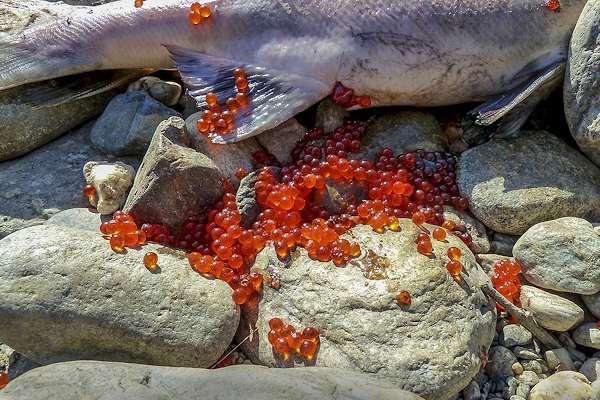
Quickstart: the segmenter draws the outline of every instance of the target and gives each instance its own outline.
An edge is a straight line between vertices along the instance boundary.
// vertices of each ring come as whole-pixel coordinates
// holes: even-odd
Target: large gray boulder
[[[0,400],[55,400],[99,400],[103,399],[120,400],[185,400],[192,399],[215,400],[243,399],[248,400],[354,400],[366,399],[389,400],[422,400],[422,398],[364,374],[329,368],[273,369],[250,365],[242,365],[212,370],[192,368],[178,368],[133,364],[86,361],[77,361],[57,364],[37,369],[18,378],[0,393]]]
[[[600,71],[600,34],[598,28],[600,24],[600,0],[589,0],[582,12],[571,38],[569,57],[564,86],[564,92],[565,112],[571,133],[580,148],[591,160],[600,166],[600,79],[598,79],[598,71]]]
[[[117,254],[111,251],[108,243],[97,233],[49,224],[23,229],[0,240],[0,340],[32,360],[41,363],[49,363],[66,360],[89,359],[145,363],[176,366],[207,367],[216,362],[230,344],[238,325],[239,309],[232,301],[230,287],[222,281],[205,279],[191,270],[184,253],[154,245],[148,245],[138,249],[128,249],[125,254]],[[154,250],[159,256],[159,270],[154,274],[143,266],[144,253]]]
[[[470,210],[476,218],[495,231],[513,235],[521,235],[530,227],[537,223],[567,216],[587,218],[600,217],[600,169],[580,153],[553,135],[543,131],[524,133],[516,139],[495,140],[470,149],[462,154],[459,162],[458,177],[457,181],[461,195],[468,198]]]
[[[249,325],[259,329],[243,346],[245,354],[256,363],[272,366],[289,365],[275,355],[267,339],[269,319],[277,317],[299,329],[309,326],[320,328],[321,337],[315,365],[367,372],[388,380],[400,387],[430,399],[443,400],[451,398],[466,387],[479,370],[482,358],[489,348],[495,331],[496,315],[494,306],[478,288],[478,282],[485,277],[468,248],[456,237],[449,235],[446,243],[433,240],[434,256],[428,257],[418,253],[414,242],[418,229],[410,220],[402,219],[400,232],[374,233],[369,226],[356,226],[347,236],[348,241],[360,243],[363,255],[343,268],[309,259],[304,249],[300,249],[284,262],[280,262],[269,247],[258,255],[254,269],[268,276],[279,275],[279,290],[266,285],[256,311],[251,307],[244,308],[237,339],[245,338]],[[465,280],[459,284],[450,277],[444,264],[448,261],[446,252],[449,245],[462,249],[462,261],[466,267]],[[412,298],[411,306],[399,306],[394,297],[402,290],[410,291]],[[296,366],[305,365],[296,359]]]

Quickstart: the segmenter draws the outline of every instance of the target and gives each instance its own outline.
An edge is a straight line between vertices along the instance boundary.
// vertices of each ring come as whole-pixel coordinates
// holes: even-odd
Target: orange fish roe
[[[209,7],[196,2],[191,5],[190,9],[189,20],[191,24],[195,25],[199,25],[203,20],[208,18],[212,15],[212,11]]]
[[[143,260],[145,267],[151,271],[153,271],[157,269],[158,265],[158,256],[156,253],[152,252],[147,252],[149,253],[146,253]]]
[[[546,8],[552,11],[557,11],[559,10],[561,5],[559,0],[546,0],[545,4],[544,4]]]
[[[461,262],[456,260],[450,260],[446,265],[446,267],[451,276],[456,280],[460,280],[460,275],[463,269],[463,266]]]
[[[90,204],[94,204],[97,200],[97,192],[94,186],[89,184],[85,186],[84,187],[82,191],[84,195],[88,200]]]
[[[346,87],[340,82],[336,82],[332,91],[331,96],[332,101],[340,106],[344,108],[350,108],[358,105],[363,108],[371,107],[371,100],[369,96],[355,96],[354,91],[351,89]]]
[[[395,298],[397,303],[401,306],[410,306],[412,302],[410,293],[407,291],[403,290],[398,293]]]
[[[137,8],[139,8],[143,6],[143,1],[145,0],[135,0],[134,5]]]
[[[433,229],[432,235],[434,238],[435,239],[439,241],[444,241],[446,238],[446,231],[442,228],[438,228],[440,227]]]
[[[596,322],[596,326],[599,330],[600,329],[600,320]]]
[[[522,270],[521,265],[518,261],[506,259],[504,260],[498,261],[493,265],[494,274],[491,279],[494,288],[508,300],[512,303],[518,304],[520,289],[522,285],[519,275]],[[497,304],[497,308],[501,311],[503,311],[503,307]]]
[[[244,178],[249,175],[249,172],[243,167],[241,167],[236,170],[235,175],[240,181]]]
[[[233,187],[228,181],[224,183],[226,193],[205,216],[189,219],[180,226],[171,228],[158,224],[145,224],[140,228],[145,240],[179,248],[191,252],[188,257],[191,267],[200,274],[211,275],[229,284],[233,290],[233,299],[236,304],[245,304],[260,294],[262,287],[262,275],[249,272],[257,254],[270,242],[280,260],[286,259],[298,246],[304,248],[312,259],[324,262],[331,261],[338,267],[361,255],[361,246],[341,237],[357,224],[368,224],[377,232],[400,230],[399,218],[412,218],[420,227],[427,223],[441,225],[470,245],[470,236],[453,230],[455,226],[443,218],[443,205],[448,204],[463,210],[468,206],[467,200],[459,196],[455,178],[456,159],[449,154],[427,152],[420,150],[395,156],[391,149],[383,149],[374,162],[352,158],[349,154],[361,151],[361,140],[365,130],[364,123],[349,121],[326,138],[323,129],[310,129],[291,152],[292,162],[282,167],[277,175],[269,166],[281,166],[274,156],[261,150],[253,154],[255,169],[259,171],[254,189],[260,211],[255,221],[246,227],[242,227]],[[334,215],[320,205],[319,199],[326,186],[335,184],[360,185],[368,194],[365,199],[348,199],[344,211]],[[127,220],[127,214],[115,214],[114,220],[102,225],[101,230],[107,239],[123,234],[121,224]],[[415,243],[418,251],[430,257],[433,251],[431,239],[424,230],[417,234]],[[218,98],[210,93],[205,97],[210,109],[203,112],[202,119],[214,121],[215,114],[230,115],[218,110]],[[233,71],[235,80],[246,76],[242,68]],[[248,171],[241,169],[235,173],[238,180],[247,175]],[[127,233],[137,232],[132,220]],[[269,286],[274,286],[273,281],[268,279]]]
[[[217,96],[213,93],[207,93],[205,97],[209,110],[204,111],[196,126],[199,133],[203,135],[208,136],[215,133],[220,135],[231,134],[235,129],[234,115],[249,106],[249,99],[247,93],[250,88],[245,70],[239,67],[233,71],[237,92],[236,96],[226,99],[224,105],[219,105]],[[228,109],[223,112],[223,108]]]
[[[294,326],[284,324],[282,320],[278,318],[274,318],[268,321],[269,327],[268,338],[269,342],[272,346],[275,353],[280,355],[286,360],[291,356],[299,356],[311,362],[315,358],[320,342],[320,333],[318,329],[313,327],[306,327],[301,333],[297,332]]]
[[[456,247],[451,247],[447,249],[447,254],[450,259],[456,261],[460,260],[462,253],[460,249]]]
[[[0,371],[0,390],[4,389],[7,386],[9,382],[9,376],[7,372],[8,371]]]

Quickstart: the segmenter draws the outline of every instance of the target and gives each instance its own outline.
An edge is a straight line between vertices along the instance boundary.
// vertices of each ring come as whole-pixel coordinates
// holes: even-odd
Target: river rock
[[[0,291],[2,298],[0,305],[0,340],[32,360],[43,364],[66,360],[87,359],[149,363],[160,365],[206,367],[216,362],[231,342],[239,321],[239,309],[232,301],[230,288],[225,282],[200,277],[190,269],[184,253],[151,244],[139,249],[128,249],[124,255],[112,252],[107,242],[98,233],[52,225],[42,225],[18,231],[0,241]],[[147,251],[155,251],[159,256],[159,269],[155,274],[148,271],[141,261]]]
[[[89,201],[81,194],[85,182],[80,174],[84,165],[89,159],[101,159],[114,160],[94,148],[89,141],[90,123],[72,132],[20,158],[2,163],[0,167],[0,238],[25,227],[41,224],[60,211],[76,207],[90,207]],[[136,168],[139,164],[139,160],[132,158],[119,158],[124,162]]]
[[[458,184],[461,195],[468,198],[471,211],[477,219],[493,230],[513,235],[523,234],[528,228],[540,222],[567,216],[577,217],[600,216],[600,170],[584,156],[553,135],[543,131],[525,132],[519,138],[491,141],[463,152],[459,161]]]
[[[268,152],[276,157],[278,161],[284,164],[290,163],[292,159],[291,153],[297,142],[304,138],[306,130],[295,118],[293,118],[276,127],[264,132],[256,136],[256,139],[261,146]]]
[[[362,142],[362,149],[361,158],[365,158],[375,162],[379,152],[385,148],[390,148],[396,154],[422,149],[426,151],[446,151],[447,147],[446,141],[438,122],[431,114],[413,111],[400,111],[379,115],[371,120],[368,124]]]
[[[588,358],[582,365],[579,370],[580,373],[586,376],[589,381],[592,382],[596,381],[600,372],[600,358]]]
[[[600,292],[592,295],[582,295],[581,297],[583,301],[589,310],[593,315],[595,318],[600,319]]]
[[[552,370],[557,371],[574,370],[574,364],[567,348],[558,348],[549,350],[544,353],[544,357],[548,366]]]
[[[488,356],[488,362],[486,367],[486,371],[491,378],[497,381],[513,376],[512,365],[517,362],[517,359],[511,350],[503,346],[495,346],[490,349]]]
[[[568,331],[583,321],[584,315],[584,311],[576,304],[562,297],[542,290],[533,286],[523,285],[520,292],[520,300],[523,308],[530,312],[539,325],[550,330],[563,332]]]
[[[563,371],[554,374],[547,378],[540,381],[530,392],[529,400],[596,400],[592,395],[592,389],[589,382],[585,376],[579,373],[571,371]]]
[[[516,324],[505,325],[502,331],[503,345],[507,347],[513,347],[518,345],[523,346],[531,343],[532,338],[532,334],[527,329],[520,325]]]
[[[573,333],[573,340],[578,344],[587,347],[596,349],[600,349],[600,329],[595,322],[593,323],[585,323],[578,327]]]
[[[459,210],[449,206],[445,206],[444,209],[444,220],[450,220],[456,224],[456,229],[460,231],[469,233],[473,240],[471,248],[474,254],[487,253],[490,251],[490,245],[485,226],[468,212]]]
[[[477,287],[485,278],[472,254],[460,239],[450,235],[445,242],[432,241],[435,256],[427,257],[417,253],[414,241],[418,229],[410,220],[400,219],[401,232],[374,233],[369,226],[359,225],[344,237],[360,244],[363,255],[343,268],[309,259],[304,249],[299,249],[283,262],[279,261],[270,247],[260,253],[253,269],[266,274],[266,283],[257,309],[245,307],[237,338],[244,338],[248,333],[248,326],[257,327],[252,339],[243,343],[243,350],[253,362],[273,366],[289,366],[279,357],[275,357],[267,338],[269,320],[275,316],[297,327],[315,326],[321,330],[320,343],[315,365],[363,371],[388,380],[400,387],[430,399],[447,400],[465,388],[477,373],[494,336],[496,319],[494,306]],[[462,261],[465,266],[464,280],[460,285],[451,279],[445,267],[447,246],[456,246],[462,250]],[[410,291],[412,299],[411,306],[398,306],[394,297],[402,290]],[[279,289],[272,288],[268,283],[274,277],[280,281]],[[296,366],[305,365],[297,358]],[[434,226],[426,225],[430,231]]]
[[[528,230],[517,242],[513,250],[515,257],[523,265],[523,275],[528,281],[537,286],[558,291],[582,294],[594,294],[600,291],[600,270],[598,262],[600,258],[600,239],[589,222],[579,218],[564,217],[556,220],[539,223]]]
[[[182,88],[179,83],[170,81],[164,81],[157,77],[151,76],[147,76],[139,79],[128,86],[128,91],[141,91],[146,93],[151,97],[169,107],[178,104],[178,102],[182,92]]]
[[[112,214],[123,206],[134,180],[135,170],[130,166],[121,162],[114,163],[90,161],[85,164],[83,168],[83,173],[87,183],[96,189],[96,195],[92,203],[100,214],[105,215]]]
[[[143,92],[128,92],[115,96],[108,105],[104,112],[96,122],[91,133],[91,140],[97,147],[108,153],[120,156],[125,155],[143,155],[148,147],[159,124],[170,117],[179,115],[176,111],[172,110]]]
[[[512,257],[513,253],[512,251],[514,246],[516,242],[520,236],[509,235],[496,232],[493,232],[491,236],[490,247],[490,252],[508,257]]]
[[[334,103],[330,98],[327,98],[322,101],[319,104],[316,111],[315,122],[314,126],[318,128],[322,128],[326,133],[330,133],[334,132],[336,128],[341,127],[346,119],[350,119],[351,115],[347,110]]]
[[[190,217],[204,217],[209,208],[223,196],[223,176],[218,168],[209,157],[186,146],[188,138],[184,128],[184,120],[173,116],[159,125],[137,174],[123,210],[132,214],[138,222],[162,223],[172,227],[178,226]]]
[[[208,156],[221,172],[221,174],[233,183],[237,181],[235,177],[236,171],[240,168],[244,168],[248,171],[252,171],[254,163],[253,157],[253,153],[264,150],[255,137],[248,138],[242,141],[225,145],[212,143],[208,138],[198,133],[196,126],[197,122],[201,118],[201,113],[195,113],[186,119],[185,124],[187,134],[191,141],[191,147]]]
[[[589,0],[582,12],[571,38],[569,55],[564,86],[564,107],[567,121],[572,135],[580,148],[591,160],[600,166],[600,97],[599,92],[600,88],[597,73],[600,69],[600,37],[597,28],[600,24],[600,0]]]
[[[193,399],[215,400],[243,398],[249,400],[344,400],[367,399],[390,400],[422,400],[422,398],[364,374],[330,368],[317,368],[273,369],[251,365],[240,365],[212,370],[193,368],[178,368],[147,365],[91,361],[75,361],[39,368],[17,379],[0,393],[0,400],[14,400],[26,398],[30,400],[47,400],[59,398],[63,400],[98,399],[159,400],[168,398],[174,400]]]

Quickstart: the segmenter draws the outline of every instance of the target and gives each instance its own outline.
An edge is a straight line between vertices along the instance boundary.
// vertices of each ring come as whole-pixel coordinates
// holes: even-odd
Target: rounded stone
[[[600,292],[592,295],[582,295],[581,297],[583,301],[589,310],[593,315],[596,318],[600,319]]]
[[[600,358],[588,358],[582,365],[579,369],[580,373],[586,376],[587,379],[591,382],[596,381],[600,372]]]
[[[571,38],[569,56],[564,84],[564,107],[567,121],[572,135],[579,147],[591,160],[600,166],[600,111],[598,107],[599,97],[598,93],[599,87],[597,74],[600,69],[600,37],[597,28],[600,24],[600,0],[589,0],[582,12]]]
[[[191,270],[184,253],[151,244],[138,249],[129,249],[123,254],[115,254],[100,234],[50,224],[23,229],[8,236],[0,241],[0,291],[2,298],[0,305],[0,340],[32,360],[41,363],[50,363],[67,360],[88,359],[150,363],[160,365],[206,367],[216,362],[230,344],[239,323],[239,309],[232,301],[230,287],[222,281],[205,279]],[[152,250],[159,255],[159,270],[153,274],[145,268],[142,261],[144,254]]]
[[[513,373],[512,366],[517,362],[517,358],[510,349],[502,346],[495,346],[490,349],[486,371],[489,376],[494,380],[502,380],[508,377],[512,377]]]
[[[518,345],[523,346],[531,343],[532,338],[532,334],[527,329],[520,325],[516,324],[505,325],[502,331],[503,345],[507,347],[513,347]]]
[[[287,164],[293,162],[291,152],[299,141],[303,139],[307,130],[294,118],[292,118],[287,121],[272,129],[266,131],[260,134],[255,137],[257,141],[266,151],[274,156],[280,163]]]
[[[327,133],[332,133],[337,128],[343,125],[344,121],[350,118],[351,116],[350,112],[334,103],[329,97],[321,101],[317,107],[314,127],[321,128]]]
[[[135,170],[130,166],[121,162],[114,163],[89,161],[83,166],[83,172],[86,182],[95,188],[97,200],[91,205],[95,206],[98,212],[103,215],[113,214],[117,210],[121,209],[124,204],[135,177]]]
[[[566,216],[581,217],[600,217],[600,170],[583,155],[550,133],[539,130],[539,132],[524,132],[519,138],[491,141],[470,149],[462,154],[460,158],[457,183],[461,194],[468,198],[471,211],[476,218],[494,231],[514,235],[521,235],[530,227],[537,223]]]
[[[158,77],[150,76],[145,76],[132,83],[128,87],[127,91],[142,91],[146,93],[156,100],[169,107],[177,104],[182,92],[182,88],[179,83],[170,81],[164,81]]]
[[[115,96],[95,123],[90,136],[93,144],[107,153],[119,156],[128,155],[143,155],[147,149],[159,124],[170,117],[179,116],[177,112],[165,106],[145,93],[137,91],[135,92],[128,92]]]
[[[576,304],[560,296],[545,291],[536,287],[528,285],[522,285],[520,293],[520,300],[523,308],[531,313],[534,318],[542,327],[555,331],[563,332],[568,331],[584,320],[584,311]]]
[[[595,400],[592,396],[592,388],[589,382],[585,376],[579,373],[571,371],[563,371],[554,374],[545,379],[541,380],[531,391],[529,396],[529,400]]]
[[[513,250],[515,257],[523,265],[523,275],[528,281],[537,286],[558,291],[582,294],[594,294],[600,291],[600,269],[597,264],[600,257],[600,239],[589,222],[579,218],[564,217],[556,220],[539,223],[529,229],[517,242]]]
[[[379,152],[385,148],[390,148],[396,154],[422,149],[426,151],[446,151],[447,147],[446,140],[438,122],[431,114],[413,111],[400,111],[402,112],[389,113],[377,116],[368,123],[362,142],[361,157],[374,162]]]
[[[14,380],[0,394],[1,400],[40,400],[59,399],[64,400],[101,399],[155,400],[172,399],[194,399],[213,400],[234,399],[257,400],[351,400],[359,399],[398,400],[423,400],[422,398],[364,374],[331,368],[304,368],[286,369],[268,368],[252,365],[239,365],[211,370],[195,368],[177,368],[161,366],[91,361],[74,361],[38,368]]]
[[[600,349],[600,329],[596,323],[584,323],[572,332],[573,340],[579,345],[587,347],[596,349]]]
[[[531,387],[535,385],[539,382],[539,379],[536,373],[532,371],[523,371],[518,377],[519,382],[523,384],[531,386]]]
[[[251,339],[243,343],[244,352],[256,363],[275,366],[290,365],[274,354],[267,338],[269,319],[278,317],[298,328],[312,326],[321,330],[320,343],[315,365],[363,371],[388,380],[400,387],[428,398],[449,399],[465,388],[477,373],[494,336],[496,319],[495,308],[478,288],[485,277],[468,248],[457,238],[450,236],[446,243],[433,240],[434,256],[428,257],[417,253],[414,241],[419,229],[407,219],[400,219],[401,232],[374,233],[369,226],[358,225],[344,237],[361,245],[362,256],[342,268],[309,259],[304,249],[297,250],[284,262],[279,261],[270,247],[260,253],[253,269],[264,273],[267,282],[257,308],[243,307],[243,317],[237,337],[242,340],[248,333],[249,326],[258,328]],[[464,267],[463,280],[459,285],[450,277],[445,267],[448,246],[461,248]],[[394,298],[402,289],[411,293],[411,306],[399,306]],[[269,278],[276,275],[280,283],[279,290],[268,286]],[[296,366],[304,365],[300,359],[295,359]],[[426,229],[431,231],[434,227],[426,224]]]

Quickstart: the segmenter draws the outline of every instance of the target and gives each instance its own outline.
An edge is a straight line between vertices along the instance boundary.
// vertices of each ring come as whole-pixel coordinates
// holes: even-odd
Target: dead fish
[[[189,24],[188,17],[192,1],[151,0],[136,8],[133,0],[124,0],[93,7],[60,6],[53,8],[59,17],[51,22],[32,26],[19,34],[0,41],[0,90],[28,83],[98,70],[110,71],[104,79],[84,80],[71,86],[68,93],[47,93],[47,98],[58,97],[62,101],[97,93],[127,77],[127,70],[178,68],[190,94],[203,106],[205,93],[214,92],[222,102],[234,93],[233,69],[241,67],[247,71],[250,88],[251,106],[240,115],[233,134],[213,137],[214,142],[224,143],[238,141],[274,127],[328,96],[337,81],[361,95],[369,96],[373,107],[394,105],[437,106],[479,101],[488,101],[476,110],[479,124],[490,124],[515,109],[524,108],[507,125],[520,126],[525,111],[561,79],[569,38],[586,0],[560,0],[560,8],[554,11],[541,0],[219,0],[205,2],[212,9],[212,17],[199,25]]]

